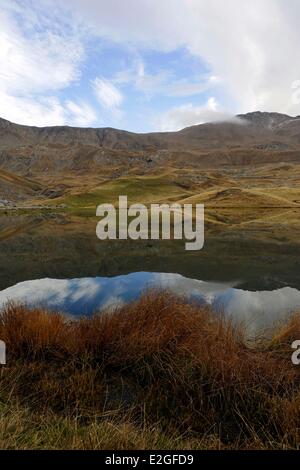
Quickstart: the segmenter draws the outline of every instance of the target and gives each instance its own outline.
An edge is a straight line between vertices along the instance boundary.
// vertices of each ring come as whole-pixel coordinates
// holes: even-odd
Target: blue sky
[[[296,0],[254,0],[246,4],[238,0],[132,0],[0,0],[0,116],[18,123],[32,125],[65,125],[121,128],[137,132],[175,130],[198,123],[228,119],[236,113],[260,110],[285,112],[295,115],[300,114],[300,69],[297,59],[298,55],[300,6]]]

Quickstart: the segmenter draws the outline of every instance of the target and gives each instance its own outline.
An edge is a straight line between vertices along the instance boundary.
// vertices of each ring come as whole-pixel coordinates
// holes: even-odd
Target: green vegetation
[[[0,315],[0,338],[7,343],[8,365],[1,368],[0,381],[0,447],[5,448],[139,449],[143,448],[192,449],[200,448],[209,449],[282,449],[299,447],[298,433],[300,414],[300,372],[291,362],[291,342],[300,337],[300,319],[297,315],[276,331],[270,340],[265,339],[249,344],[244,337],[242,328],[233,326],[228,320],[211,312],[208,308],[189,304],[183,299],[164,292],[151,291],[143,295],[139,300],[114,311],[74,321],[61,315],[40,310],[10,305]]]
[[[127,195],[129,203],[139,202],[144,204],[163,201],[166,202],[183,198],[189,195],[169,177],[164,175],[157,176],[137,177],[139,176],[126,177],[106,182],[100,186],[92,189],[91,191],[82,193],[69,195],[64,198],[64,202],[70,209],[74,210],[82,208],[95,208],[102,203],[109,203],[118,204],[119,195]]]

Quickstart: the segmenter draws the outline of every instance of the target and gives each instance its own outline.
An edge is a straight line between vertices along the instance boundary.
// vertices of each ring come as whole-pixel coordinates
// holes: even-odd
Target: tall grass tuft
[[[63,441],[68,448],[118,448],[117,438],[95,438],[95,431],[115,436],[124,429],[131,430],[137,448],[214,448],[249,448],[253,449],[284,448],[299,448],[298,432],[300,421],[300,372],[291,362],[291,342],[300,338],[300,320],[297,315],[275,332],[272,338],[249,345],[241,327],[233,325],[229,319],[215,314],[206,306],[195,305],[168,292],[148,291],[138,300],[127,305],[86,318],[72,320],[61,314],[9,304],[0,314],[0,338],[7,343],[7,365],[0,370],[0,401],[4,404],[9,402],[11,413],[15,408],[18,422],[21,410],[35,422],[41,420],[46,423],[44,447],[61,447]],[[65,440],[54,442],[49,421],[55,426],[67,427]],[[29,445],[21,425],[22,437],[14,447],[40,447],[40,435]],[[125,441],[123,448],[135,448],[135,444]],[[33,424],[27,431],[30,436],[36,428]],[[3,413],[0,407],[0,435]],[[18,436],[18,423],[14,433]]]

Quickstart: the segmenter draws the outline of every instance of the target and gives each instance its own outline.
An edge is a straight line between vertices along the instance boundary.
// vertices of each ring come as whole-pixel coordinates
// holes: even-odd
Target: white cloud
[[[205,81],[199,77],[198,81],[192,81],[185,79],[175,81],[166,87],[166,93],[168,96],[179,97],[191,96],[195,95],[200,94],[206,91],[210,88],[210,80]]]
[[[87,126],[93,124],[97,117],[95,112],[91,106],[83,102],[76,103],[73,101],[68,101],[62,104],[55,96],[45,97],[25,97],[13,96],[0,91],[0,116],[4,118],[17,123],[26,125],[51,126],[63,125],[80,126]]]
[[[206,104],[202,106],[195,106],[191,103],[171,108],[171,109],[158,118],[156,123],[161,131],[176,131],[189,126],[200,124],[208,122],[227,121],[233,119],[233,116],[220,108],[215,98],[211,96],[208,100]]]
[[[84,41],[94,35],[108,41],[116,42],[136,53],[138,58],[133,66],[108,80],[99,76],[92,86],[103,109],[117,119],[122,115],[123,95],[119,88],[130,83],[147,97],[157,94],[174,98],[193,96],[204,92],[215,93],[223,107],[234,113],[261,110],[285,112],[294,115],[300,114],[300,102],[297,98],[299,92],[291,87],[300,79],[300,65],[298,59],[300,0],[253,0],[249,3],[238,0],[120,0],[47,0],[33,1],[1,0],[0,19],[0,116],[16,121],[40,125],[44,123],[76,123],[82,125],[95,122],[96,113],[88,103],[61,98],[61,91],[74,84],[80,79],[84,55]],[[169,70],[164,70],[164,64],[158,64],[157,73],[151,73],[144,67],[143,54],[145,48],[166,52],[185,49],[204,64],[209,73],[204,75],[203,68],[192,76],[176,79]],[[203,107],[188,102],[168,111],[165,115],[171,126],[195,124],[204,117],[212,117],[213,110],[207,105]],[[175,54],[175,68],[182,70],[183,64],[177,63]],[[175,109],[181,117],[175,118]]]
[[[296,0],[253,0],[249,3],[238,0],[170,0],[159,1],[153,0],[112,0],[108,2],[104,0],[64,0],[93,28],[95,34],[139,48],[146,47],[163,51],[169,51],[185,47],[191,54],[200,58],[210,67],[212,76],[223,78],[219,84],[233,111],[245,112],[258,109],[263,110],[287,112],[294,114],[300,113],[300,104],[293,101],[291,86],[294,81],[300,79],[300,66],[298,61],[300,36],[299,22],[300,12],[300,2]]]
[[[101,77],[98,77],[92,81],[93,90],[98,101],[103,107],[116,112],[121,105],[123,101],[123,97],[121,93],[113,83],[106,79]]]
[[[97,120],[97,115],[94,109],[88,104],[82,101],[78,103],[71,101],[67,101],[64,108],[65,114],[65,118],[64,118],[66,122],[70,122],[74,125],[79,127],[93,124]]]
[[[26,125],[38,125],[43,126],[60,125],[64,124],[64,114],[63,109],[59,102],[55,97],[47,98],[43,98],[39,100],[29,97],[20,97],[11,95],[4,92],[0,91],[0,116],[11,121]]]
[[[22,124],[43,126],[58,125],[90,125],[96,120],[96,114],[88,103],[60,100],[56,93],[77,81],[80,75],[79,67],[84,55],[80,38],[73,34],[69,34],[64,26],[60,25],[59,20],[53,21],[52,28],[48,27],[48,20],[39,11],[35,12],[30,9],[22,8],[19,3],[13,1],[9,2],[4,1],[0,14],[0,116],[9,120]],[[23,23],[21,28],[16,14],[21,14]],[[45,20],[47,28],[43,28]]]
[[[214,112],[217,112],[219,108],[219,105],[215,97],[210,97],[207,102],[207,109]]]
[[[208,90],[214,82],[210,77],[196,75],[195,77],[190,77],[186,79],[178,79],[174,78],[174,73],[168,70],[162,68],[155,73],[149,73],[142,58],[138,56],[138,59],[134,60],[132,66],[126,69],[119,71],[112,79],[112,83],[120,85],[131,84],[139,91],[140,91],[149,98],[156,94],[160,94],[171,97],[180,97],[196,95]]]
[[[57,32],[48,30],[40,31],[30,31],[30,35],[27,31],[22,31],[15,18],[3,9],[0,13],[0,88],[8,93],[17,93],[20,95],[25,95],[29,93],[45,92],[49,90],[58,90],[67,86],[79,78],[79,65],[83,55],[83,49],[79,41],[73,37],[69,37],[63,31]]]
[[[140,91],[149,97],[156,93],[165,92],[168,84],[172,78],[171,73],[166,70],[162,70],[156,73],[152,73],[147,72],[143,59],[139,56],[138,59],[134,60],[132,66],[117,73],[112,79],[113,83],[120,85],[128,84],[132,84],[136,89],[136,90]]]

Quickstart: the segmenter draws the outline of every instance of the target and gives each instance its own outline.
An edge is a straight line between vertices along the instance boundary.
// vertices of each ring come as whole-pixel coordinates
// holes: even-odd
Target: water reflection
[[[270,223],[266,226],[265,217],[263,226],[255,223],[245,223],[246,216],[243,216],[241,226],[237,224],[237,214],[228,214],[222,217],[223,223],[213,224],[207,221],[204,250],[192,252],[186,251],[181,240],[136,240],[115,240],[101,241],[96,238],[95,229],[98,219],[93,217],[81,217],[76,215],[56,214],[0,216],[0,291],[23,281],[48,278],[61,279],[108,277],[114,277],[142,271],[179,273],[186,277],[205,281],[230,283],[234,280],[240,280],[239,289],[253,291],[272,290],[288,286],[300,289],[300,248],[299,237],[300,223],[297,211],[283,233],[282,224],[282,215],[269,211]],[[287,213],[284,221],[288,220]],[[229,223],[225,223],[229,216]],[[231,221],[235,222],[232,227]]]
[[[294,288],[286,287],[270,291],[249,291],[238,288],[233,284],[226,283],[207,282],[188,278],[178,274],[162,273],[138,272],[109,278],[103,277],[72,279],[43,279],[21,282],[0,292],[0,308],[10,301],[27,304],[29,306],[42,306],[74,315],[89,315],[101,309],[123,304],[138,297],[147,288],[156,287],[170,290],[177,294],[186,296],[187,298],[210,304],[216,312],[224,311],[226,315],[230,315],[235,321],[242,321],[251,334],[268,327],[300,308],[300,291]]]

